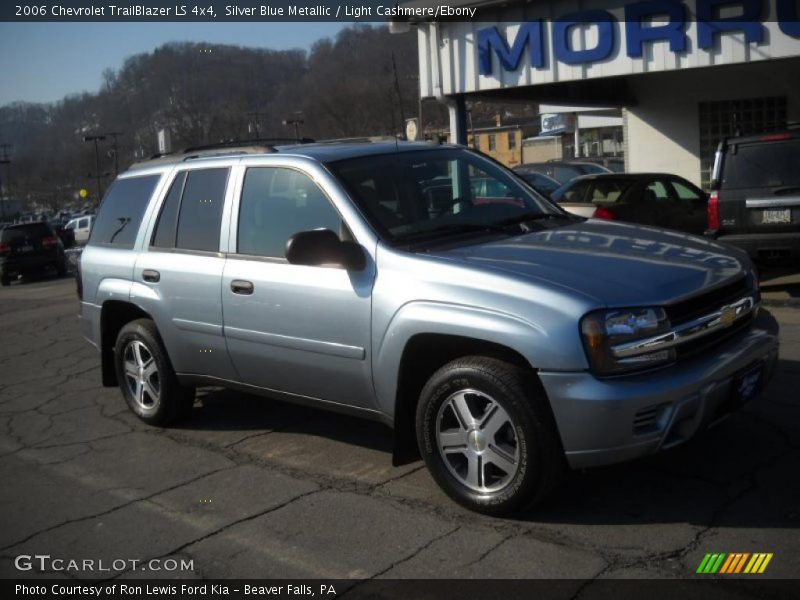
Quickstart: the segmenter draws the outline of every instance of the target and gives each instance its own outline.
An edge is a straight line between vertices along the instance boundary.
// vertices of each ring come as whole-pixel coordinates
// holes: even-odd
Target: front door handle
[[[254,290],[254,286],[252,282],[244,280],[232,280],[230,286],[233,293],[243,295],[248,295],[252,294]]]
[[[160,274],[158,271],[150,269],[145,269],[142,273],[142,279],[147,282],[155,283],[160,281]]]

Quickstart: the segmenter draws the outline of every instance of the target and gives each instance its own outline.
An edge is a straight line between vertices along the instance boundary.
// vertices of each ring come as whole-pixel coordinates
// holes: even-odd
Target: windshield
[[[528,218],[562,217],[564,213],[516,179],[510,172],[493,162],[465,149],[449,148],[442,149],[402,152],[349,159],[328,164],[330,168],[342,181],[366,216],[385,239],[400,243],[426,233],[446,233],[497,229],[510,223]]]

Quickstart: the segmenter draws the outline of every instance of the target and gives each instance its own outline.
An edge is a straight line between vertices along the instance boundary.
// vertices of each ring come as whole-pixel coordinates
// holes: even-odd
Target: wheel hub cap
[[[484,451],[487,446],[486,437],[478,430],[473,430],[468,434],[469,448],[475,452],[480,453]]]

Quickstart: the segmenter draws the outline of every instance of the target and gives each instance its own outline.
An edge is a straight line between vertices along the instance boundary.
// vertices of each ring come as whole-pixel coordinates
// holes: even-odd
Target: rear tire
[[[550,408],[534,373],[493,358],[473,356],[455,360],[438,370],[424,386],[417,409],[416,424],[420,451],[433,477],[444,491],[455,501],[472,510],[491,515],[501,515],[520,511],[540,503],[557,484],[564,470],[565,460]]]
[[[4,287],[9,286],[10,284],[10,280],[8,276],[3,275],[0,279],[0,284]]]
[[[64,257],[58,261],[55,265],[56,272],[58,277],[63,277],[67,274],[67,269],[66,258]]]
[[[139,319],[127,323],[119,332],[115,346],[115,366],[120,389],[130,409],[143,421],[151,425],[162,426],[176,423],[190,414],[194,401],[195,389],[180,385],[168,357],[154,322],[149,319]]]

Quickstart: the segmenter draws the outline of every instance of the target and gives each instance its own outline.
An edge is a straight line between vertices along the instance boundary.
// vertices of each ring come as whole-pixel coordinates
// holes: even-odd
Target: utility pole
[[[97,197],[96,204],[98,206],[101,198],[101,181],[102,176],[100,170],[99,148],[98,143],[106,139],[106,135],[100,134],[98,135],[88,135],[83,138],[84,142],[93,142],[95,150],[95,159],[96,167],[93,177],[90,173],[89,177],[96,180]]]
[[[5,214],[6,196],[2,178],[0,178],[0,221],[5,221]],[[0,145],[3,155],[1,160],[0,158],[0,165],[8,165],[12,162],[8,157],[8,153],[12,145],[7,143],[2,143]]]
[[[400,123],[405,124],[406,119],[405,119],[401,89],[399,82],[395,56],[394,52],[392,52],[392,64],[396,91],[399,108],[400,118]]]
[[[119,174],[118,159],[118,136],[122,135],[122,132],[111,132],[104,135],[114,138],[113,139],[113,144],[112,149],[114,161],[114,174],[115,178]]]
[[[300,135],[300,131],[299,126],[305,123],[302,119],[286,119],[282,121],[284,126],[293,125],[294,127],[296,140],[299,144],[301,140]]]
[[[253,123],[255,130],[255,139],[261,139],[260,130],[260,120],[262,116],[266,116],[266,113],[258,110],[255,110],[245,113],[249,116],[253,116]]]

